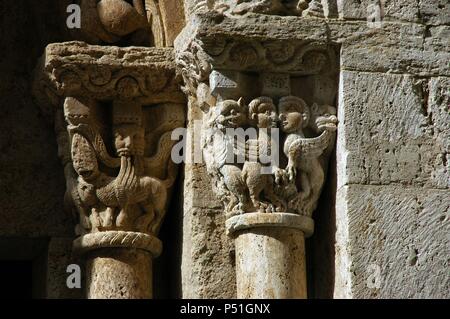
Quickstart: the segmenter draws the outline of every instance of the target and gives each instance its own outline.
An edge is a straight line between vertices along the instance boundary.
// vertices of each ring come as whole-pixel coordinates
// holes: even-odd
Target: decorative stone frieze
[[[167,209],[168,199],[177,174],[177,168],[170,157],[172,147],[176,141],[171,139],[172,130],[184,126],[184,96],[179,90],[179,80],[175,73],[172,49],[152,48],[127,48],[91,46],[78,42],[70,42],[49,45],[36,72],[35,95],[46,114],[54,120],[58,143],[58,152],[64,167],[66,182],[65,205],[77,220],[76,236],[73,247],[75,253],[85,254],[87,259],[87,297],[92,298],[151,298],[151,258],[160,255],[163,245],[157,235]],[[111,274],[116,277],[125,272],[129,278],[124,281],[119,278],[113,284],[105,284]],[[145,268],[149,271],[137,271]]]

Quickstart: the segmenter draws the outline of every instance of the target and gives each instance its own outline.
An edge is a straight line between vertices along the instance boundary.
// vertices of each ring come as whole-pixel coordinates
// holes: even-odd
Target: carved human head
[[[144,156],[145,138],[145,129],[141,126],[142,118],[142,106],[138,103],[131,101],[115,101],[113,107],[113,127],[114,143],[117,155],[120,156]]]
[[[277,122],[276,115],[276,108],[273,100],[269,97],[262,96],[255,99],[249,104],[249,116],[252,122],[259,128],[269,128],[276,127]]]
[[[304,100],[298,97],[294,96],[287,96],[280,99],[278,107],[279,109],[279,117],[281,130],[284,132],[289,133],[305,128],[308,124],[310,117],[310,111],[308,106]]]
[[[244,126],[246,123],[246,111],[245,104],[242,98],[237,101],[233,100],[226,100],[222,101],[217,104],[217,109],[218,115],[216,119],[217,125],[221,128],[236,128]]]

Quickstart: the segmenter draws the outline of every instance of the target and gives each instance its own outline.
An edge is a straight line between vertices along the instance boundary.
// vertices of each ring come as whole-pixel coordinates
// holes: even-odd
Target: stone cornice
[[[48,45],[35,73],[34,91],[39,103],[44,108],[61,104],[60,98],[68,96],[89,97],[100,101],[120,99],[133,99],[142,104],[171,103],[183,103],[185,99],[179,87],[181,78],[176,75],[175,68],[173,49],[169,48],[158,48],[130,47],[126,48],[90,45],[83,42],[67,42]]]

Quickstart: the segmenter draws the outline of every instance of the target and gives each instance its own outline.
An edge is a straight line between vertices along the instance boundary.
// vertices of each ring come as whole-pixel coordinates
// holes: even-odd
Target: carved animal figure
[[[113,109],[113,122],[114,147],[116,151],[117,158],[110,157],[107,152],[93,115],[96,105],[90,105],[68,97],[65,103],[66,120],[68,124],[69,139],[71,139],[71,159],[74,173],[67,171],[66,175],[72,182],[68,183],[67,198],[80,214],[80,226],[79,232],[115,229],[131,230],[156,233],[165,212],[167,197],[167,190],[174,182],[176,175],[175,167],[169,165],[167,177],[163,180],[147,175],[147,167],[154,168],[158,166],[154,161],[160,161],[165,156],[148,159],[144,158],[145,144],[144,129],[140,124],[142,119],[141,106],[135,103],[115,103]],[[159,163],[159,169],[163,169],[166,163]],[[120,166],[117,176],[112,172]],[[158,150],[168,148],[159,146]],[[162,136],[160,140],[166,141]]]
[[[213,147],[214,165],[220,174],[219,178],[223,181],[224,185],[230,193],[226,210],[228,212],[242,213],[247,201],[245,185],[242,179],[242,165],[235,162],[234,155],[243,156],[242,152],[237,146],[234,140],[234,136],[230,136],[227,132],[228,128],[234,129],[245,126],[247,122],[245,104],[241,98],[237,102],[233,100],[227,100],[219,102],[216,107],[217,115],[214,121],[214,125],[219,131],[214,137]]]
[[[271,174],[262,172],[263,164],[259,161],[246,161],[243,168],[242,175],[244,182],[248,189],[251,201],[256,209],[262,212],[283,211],[285,207],[281,200],[273,191],[273,178]],[[270,150],[271,141],[270,132],[270,128],[275,128],[277,124],[276,117],[276,108],[271,98],[267,97],[259,97],[251,102],[249,106],[249,116],[251,121],[255,124],[258,129],[258,139],[255,141],[247,141],[249,152],[256,152],[251,149],[256,149],[257,157],[253,155],[253,158],[260,158],[261,155],[266,155],[275,150]],[[263,199],[261,195],[265,195]]]

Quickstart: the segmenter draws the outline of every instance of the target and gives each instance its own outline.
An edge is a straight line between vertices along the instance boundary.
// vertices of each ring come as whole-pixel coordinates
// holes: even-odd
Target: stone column
[[[86,294],[88,299],[119,299],[123,298],[132,299],[147,299],[152,298],[153,292],[152,281],[152,268],[153,258],[158,257],[162,250],[162,242],[154,236],[136,232],[112,231],[95,233],[83,235],[75,240],[74,245],[75,252],[83,254],[86,260]]]
[[[285,5],[265,8],[254,0],[243,3],[232,2],[228,6],[225,2],[215,11],[197,13],[175,41],[177,64],[184,79],[186,92],[189,96],[189,112],[202,112],[203,130],[201,142],[205,164],[216,196],[221,201],[226,219],[226,228],[235,245],[237,298],[306,298],[305,238],[313,233],[313,215],[325,181],[329,156],[334,145],[337,120],[334,104],[337,90],[337,67],[336,50],[319,33],[313,34],[304,31],[310,20],[297,17],[271,17],[278,14],[297,15],[302,14]],[[255,15],[243,15],[250,11]]]
[[[236,259],[237,297],[241,299],[253,299],[268,298],[272,299],[301,298],[307,298],[307,289],[305,251],[305,237],[312,235],[314,224],[312,218],[286,213],[275,213],[271,214],[259,213],[249,213],[229,218],[226,223],[229,234],[235,237]]]
[[[65,206],[73,215],[77,225],[75,231],[77,236],[73,244],[73,253],[85,259],[86,298],[152,298],[152,260],[162,252],[162,243],[157,236],[168,207],[168,199],[177,174],[177,167],[170,157],[172,146],[177,142],[171,139],[172,130],[184,126],[184,96],[179,89],[179,80],[175,73],[172,48],[123,48],[87,45],[81,42],[50,44],[37,71],[34,92],[43,110],[55,124],[59,155],[63,164],[66,183]]]

